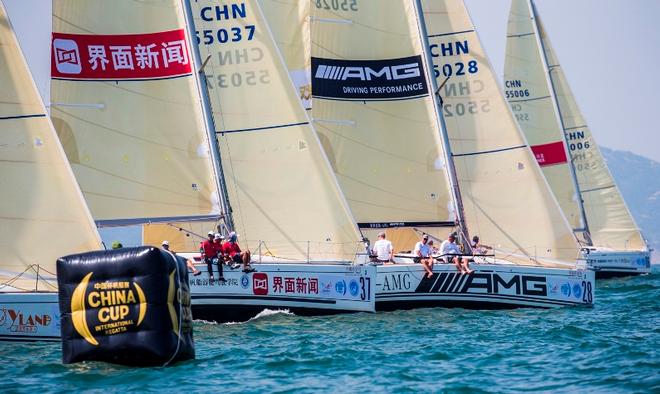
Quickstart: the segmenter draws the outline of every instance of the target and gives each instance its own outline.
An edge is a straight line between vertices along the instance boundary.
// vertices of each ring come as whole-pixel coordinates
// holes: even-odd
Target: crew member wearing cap
[[[372,248],[372,252],[375,257],[375,261],[379,263],[383,263],[394,262],[393,257],[393,245],[388,239],[387,241],[385,232],[378,233],[378,240],[373,244]]]
[[[443,241],[440,247],[440,254],[444,257],[448,264],[450,260],[456,265],[459,272],[469,274],[471,274],[473,271],[469,269],[468,260],[467,258],[461,258],[462,253],[460,249],[456,243],[456,233],[450,233],[447,240]]]
[[[421,241],[416,243],[414,250],[415,257],[414,260],[417,263],[421,263],[423,267],[427,274],[427,277],[430,278],[433,276],[433,258],[431,255],[431,249],[428,245],[429,238],[428,234],[424,234]]]
[[[208,239],[202,242],[200,246],[201,259],[207,264],[207,268],[211,282],[214,280],[213,269],[212,265],[214,260],[212,259],[217,258],[217,253],[216,248],[214,245],[215,232],[209,230],[208,235]]]
[[[243,272],[247,273],[256,271],[250,265],[251,255],[249,250],[243,251],[242,252],[237,242],[238,235],[232,231],[229,235],[229,240],[223,244],[223,254],[233,261],[236,264],[243,264]]]
[[[194,265],[194,261],[191,259],[186,259],[186,263],[188,268],[192,271],[194,276],[197,276],[201,274],[201,271],[196,269]],[[175,252],[170,250],[170,248],[169,241],[165,240],[163,240],[161,245],[163,249],[172,253],[176,253]]]
[[[223,246],[222,242],[224,238],[220,233],[214,233],[214,239],[213,246],[214,250],[213,254],[218,266],[219,276],[219,282],[226,282],[223,272],[224,263]]]

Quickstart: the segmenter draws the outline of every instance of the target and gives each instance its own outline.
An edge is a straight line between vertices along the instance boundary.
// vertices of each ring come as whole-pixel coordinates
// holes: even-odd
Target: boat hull
[[[595,279],[593,270],[584,270],[551,269],[536,267],[493,264],[470,264],[475,273],[468,275],[460,274],[453,265],[443,264],[435,264],[433,278],[426,278],[422,267],[418,264],[395,264],[379,266],[376,284],[376,311],[385,311],[429,307],[457,307],[475,309],[510,309],[524,307],[551,308],[566,306],[592,306],[594,301]]]
[[[204,272],[199,276],[190,276],[189,281],[191,290],[193,315],[194,319],[219,322],[232,322],[245,321],[255,316],[265,309],[278,310],[287,310],[298,315],[323,315],[352,312],[375,312],[375,293],[376,267],[368,265],[337,265],[274,263],[252,265],[258,272],[246,274],[239,269],[233,270],[224,268],[224,276],[227,282],[222,284],[217,281],[217,267],[213,267],[216,279],[212,284],[205,267],[200,264],[195,266]]]
[[[651,273],[650,256],[650,251],[623,251],[591,249],[585,255],[589,267],[595,271],[597,279],[605,279],[618,277],[633,276]]]
[[[8,293],[0,292],[0,340],[17,341],[59,341],[61,336],[60,329],[60,316],[57,293],[53,292],[17,293]]]

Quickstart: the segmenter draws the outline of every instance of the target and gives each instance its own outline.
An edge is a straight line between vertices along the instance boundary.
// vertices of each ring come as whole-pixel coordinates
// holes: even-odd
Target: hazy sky
[[[656,71],[660,62],[660,0],[536,0],[536,5],[579,104],[599,144],[612,148],[632,151],[660,162],[660,140],[656,117],[660,111],[660,73]],[[2,0],[6,6],[42,95],[48,95],[51,0]],[[510,0],[466,0],[471,15],[496,72],[501,79],[504,61],[506,26]]]

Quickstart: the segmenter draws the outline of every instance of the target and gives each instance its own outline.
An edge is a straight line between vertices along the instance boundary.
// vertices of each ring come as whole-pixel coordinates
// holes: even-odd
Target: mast
[[[464,244],[467,253],[471,253],[471,246],[469,240],[469,236],[461,194],[449,138],[445,121],[442,111],[442,102],[435,76],[430,72],[433,68],[427,31],[421,4],[421,0],[415,0],[414,4],[418,22],[418,26],[423,48],[423,53],[426,63],[426,76],[430,83],[433,92],[433,98],[435,105],[436,116],[442,140],[447,172],[451,188],[452,200],[457,220],[460,230],[459,237],[464,237]]]
[[[551,91],[553,107],[555,108],[555,113],[558,117],[561,128],[562,140],[563,145],[566,156],[569,161],[569,165],[571,177],[577,195],[580,214],[582,221],[583,227],[573,231],[582,231],[589,247],[593,245],[591,238],[584,204],[572,157],[568,148],[568,142],[566,139],[564,120],[558,102],[554,82],[551,76],[552,71],[549,66],[546,52],[537,22],[537,16],[535,7],[532,0],[528,0],[528,4],[532,17],[532,22],[539,50],[541,53],[541,61],[546,72],[547,83]]]
[[[212,115],[212,110],[210,102],[206,76],[201,63],[201,59],[199,47],[196,43],[191,42],[191,52],[193,55],[193,64],[200,67],[196,72],[198,73],[197,82],[198,91],[200,96],[209,145],[209,149],[212,159],[218,196],[220,202],[223,220],[229,232],[234,230],[234,225],[232,211],[228,196],[226,183],[222,166],[217,136],[216,137],[215,124]],[[189,0],[182,0],[185,16],[186,26],[190,40],[195,36],[194,20],[191,6]]]

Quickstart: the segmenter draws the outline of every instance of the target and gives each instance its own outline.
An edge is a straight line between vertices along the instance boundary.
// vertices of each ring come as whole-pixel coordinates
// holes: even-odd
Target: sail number
[[[369,301],[371,292],[370,287],[370,280],[371,278],[360,277],[360,283],[361,291],[360,296],[361,300],[366,301],[364,300]]]
[[[216,86],[220,88],[239,87],[245,85],[253,86],[259,84],[266,84],[270,83],[270,76],[268,70],[261,70],[257,71],[253,71],[237,72],[229,74],[220,74],[216,76],[207,74],[207,79],[209,88],[212,89]]]
[[[433,66],[436,79],[442,75],[446,77],[457,76],[463,76],[467,74],[476,74],[479,70],[477,60],[472,60],[467,63],[458,62],[451,64],[446,64],[441,67],[435,64]]]
[[[507,99],[516,98],[520,98],[529,97],[530,93],[528,89],[523,89],[525,90],[509,90],[505,91],[506,97]]]
[[[215,30],[202,30],[202,34],[200,37],[200,32],[196,31],[197,44],[201,44],[203,38],[203,44],[210,45],[216,42],[218,43],[237,42],[247,39],[248,41],[253,40],[256,28],[255,25],[247,25],[243,27],[235,27],[227,29],[223,28]]]
[[[357,0],[315,0],[314,2],[317,8],[322,9],[328,10],[343,11],[358,11],[358,4]]]
[[[443,108],[444,116],[447,117],[459,116],[463,116],[467,114],[476,114],[480,112],[485,113],[490,112],[490,104],[489,100],[484,100],[478,101],[470,101],[466,103],[460,103],[452,104],[448,103],[444,104]]]

